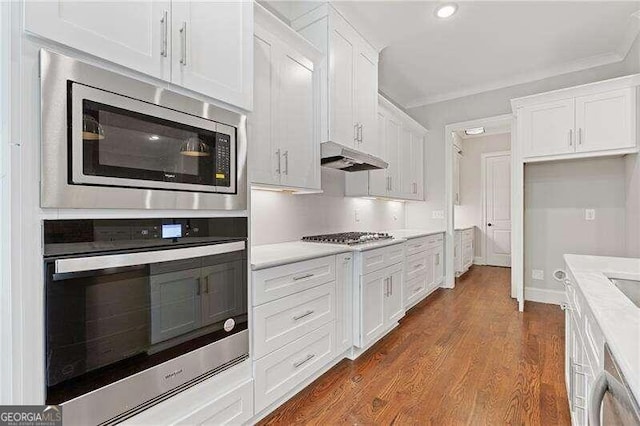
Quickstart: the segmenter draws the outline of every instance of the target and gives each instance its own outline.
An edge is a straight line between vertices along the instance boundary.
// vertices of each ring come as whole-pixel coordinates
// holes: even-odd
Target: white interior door
[[[483,157],[485,173],[484,185],[486,230],[485,237],[485,260],[487,265],[510,267],[511,263],[511,155],[507,153]]]

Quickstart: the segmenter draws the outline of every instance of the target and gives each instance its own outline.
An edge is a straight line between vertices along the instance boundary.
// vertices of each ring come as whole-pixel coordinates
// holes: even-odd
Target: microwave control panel
[[[215,154],[215,186],[229,187],[231,184],[231,139],[229,135],[222,133],[216,133]]]

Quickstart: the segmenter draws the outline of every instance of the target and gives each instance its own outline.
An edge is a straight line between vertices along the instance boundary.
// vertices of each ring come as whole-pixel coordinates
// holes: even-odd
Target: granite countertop
[[[410,239],[432,235],[436,234],[445,233],[444,229],[399,229],[395,230],[386,231],[395,238],[406,239]]]
[[[590,308],[619,367],[636,399],[640,402],[640,309],[619,290],[608,278],[615,278],[640,280],[640,259],[578,255],[566,254],[564,258],[567,265],[575,279]]]

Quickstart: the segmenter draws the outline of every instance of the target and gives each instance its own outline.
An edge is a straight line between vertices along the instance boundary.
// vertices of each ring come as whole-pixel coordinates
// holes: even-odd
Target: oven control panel
[[[215,186],[229,187],[231,184],[231,139],[229,135],[221,133],[216,133],[215,156]]]

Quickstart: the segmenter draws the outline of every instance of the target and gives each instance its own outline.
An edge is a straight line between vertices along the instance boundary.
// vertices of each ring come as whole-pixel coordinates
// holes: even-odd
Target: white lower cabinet
[[[355,304],[354,345],[360,348],[364,348],[376,341],[386,333],[405,314],[403,293],[405,276],[403,262],[405,250],[404,243],[358,253],[359,258],[357,264],[361,266],[358,275],[359,279],[358,296]]]
[[[259,412],[289,393],[332,359],[335,339],[335,324],[332,322],[321,327],[314,331],[258,360],[254,364],[256,408],[256,412]]]
[[[444,251],[444,238],[443,234],[436,234],[430,236],[411,239],[406,243],[408,255],[405,262],[405,277],[406,281],[404,293],[404,306],[406,310],[422,300],[440,286],[444,278],[444,261],[443,257]]]
[[[353,257],[352,253],[341,254],[336,256],[336,355],[341,354],[352,347],[353,341],[353,323],[352,319],[353,311]]]
[[[454,264],[456,276],[458,277],[466,273],[473,263],[474,257],[474,228],[468,228],[464,229],[456,230],[454,234]]]

